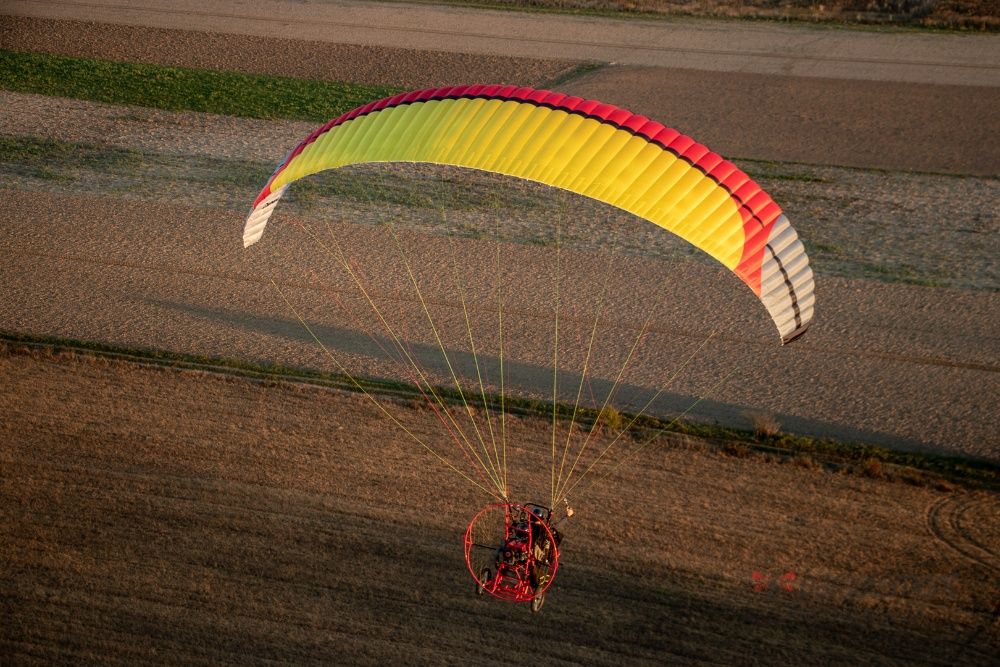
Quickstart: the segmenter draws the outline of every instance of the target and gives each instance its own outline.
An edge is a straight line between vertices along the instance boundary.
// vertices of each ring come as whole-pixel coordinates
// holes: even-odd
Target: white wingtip
[[[761,272],[761,300],[771,315],[782,339],[782,344],[787,344],[801,336],[808,328],[813,318],[814,299],[814,279],[804,248],[797,235],[785,216],[781,215],[772,227],[767,244]]]
[[[258,204],[250,213],[245,222],[243,233],[243,243],[244,249],[257,242],[263,234],[268,220],[272,214],[277,203],[287,189],[287,184],[272,193]]]

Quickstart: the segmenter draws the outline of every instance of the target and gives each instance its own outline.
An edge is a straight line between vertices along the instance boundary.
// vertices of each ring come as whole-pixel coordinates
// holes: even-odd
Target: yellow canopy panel
[[[805,332],[813,317],[813,277],[802,243],[777,204],[741,170],[694,140],[659,123],[614,106],[554,92],[507,86],[465,86],[416,91],[373,102],[340,116],[314,131],[281,163],[255,201],[243,232],[244,247],[258,241],[278,200],[292,182],[318,172],[354,164],[378,162],[422,162],[470,168],[508,175],[567,190],[616,206],[682,237],[736,273],[760,297],[786,343]]]

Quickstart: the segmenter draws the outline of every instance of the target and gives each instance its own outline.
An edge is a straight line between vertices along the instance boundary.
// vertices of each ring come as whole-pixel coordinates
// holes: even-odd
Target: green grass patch
[[[541,87],[547,89],[556,90],[563,84],[604,68],[607,64],[602,62],[594,61],[590,61],[576,65],[565,72],[549,80],[545,81]]]
[[[827,179],[815,175],[809,166],[793,163],[785,163],[763,160],[745,160],[748,164],[744,164],[744,171],[753,178],[764,179],[813,183],[827,183]]]
[[[17,92],[67,97],[123,105],[132,105],[177,111],[194,111],[264,119],[291,119],[323,122],[366,103],[402,91],[397,88],[206,70],[0,50],[0,88]]]
[[[891,478],[908,483],[941,485],[944,480],[973,488],[1000,489],[1000,464],[985,459],[906,452],[872,445],[781,433],[770,435],[743,429],[612,411],[601,413],[594,409],[508,396],[503,401],[507,413],[551,419],[554,413],[559,420],[575,419],[579,425],[588,426],[597,422],[600,428],[611,429],[630,425],[627,435],[632,441],[670,447],[669,441],[655,442],[656,437],[667,434],[682,434],[694,437],[721,453],[743,457],[752,455],[775,456],[794,464],[809,463],[809,467],[826,467],[867,476],[877,467],[881,478],[883,468],[902,470]],[[349,378],[345,375],[297,367],[177,353],[149,348],[134,348],[61,338],[0,331],[0,354],[17,353],[19,349],[53,356],[63,353],[88,355],[144,364],[228,374],[276,383],[301,383],[353,392],[365,391],[381,397],[411,402],[414,406],[423,405],[420,394],[410,383],[378,378]],[[458,391],[450,387],[434,387],[438,396],[457,407],[463,400]],[[487,394],[486,403],[491,410],[500,410],[500,396]]]
[[[926,271],[898,262],[888,263],[861,261],[856,263],[861,277],[887,282],[908,284],[927,287],[941,287],[947,284],[943,278],[938,278]]]

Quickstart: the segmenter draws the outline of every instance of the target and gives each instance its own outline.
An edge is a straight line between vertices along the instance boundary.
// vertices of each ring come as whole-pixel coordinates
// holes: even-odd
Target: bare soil
[[[461,535],[467,521],[489,498],[435,462],[360,396],[84,358],[10,354],[0,355],[0,532],[5,575],[0,581],[0,651],[20,665],[59,662],[442,664],[550,662],[556,664],[758,663],[763,664],[985,664],[1000,646],[996,592],[1000,586],[997,497],[943,492],[797,465],[708,453],[693,440],[649,450],[641,465],[628,466],[576,501],[577,515],[564,526],[563,565],[541,614],[531,620],[526,608],[476,597],[462,557]],[[513,418],[509,432],[516,494],[531,500],[547,486],[548,422]],[[432,412],[406,405],[388,407],[421,435],[436,432]]]
[[[726,156],[835,165],[1000,176],[1000,146],[991,138],[1000,133],[1000,116],[992,110],[1000,107],[1000,88],[847,80],[739,72],[710,72],[652,67],[614,66],[588,73],[561,86],[566,92],[592,99],[608,100],[678,128]]]

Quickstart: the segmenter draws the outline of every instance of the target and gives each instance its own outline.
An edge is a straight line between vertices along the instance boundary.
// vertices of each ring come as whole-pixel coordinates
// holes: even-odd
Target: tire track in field
[[[987,510],[985,517],[1000,517],[1000,503],[995,496],[981,496],[949,495],[931,504],[926,511],[926,522],[928,529],[935,538],[966,559],[976,563],[991,571],[1000,572],[1000,554],[995,550],[995,546],[984,544],[971,534],[968,528],[968,515],[971,511],[992,506],[992,513]]]
[[[986,507],[985,513],[979,519],[1000,518],[1000,499],[991,495],[980,496],[948,495],[929,505],[926,514],[927,527],[936,540],[944,544],[967,560],[991,571],[1000,573],[1000,554],[995,550],[997,546],[985,544],[972,535],[968,527],[970,519],[968,514]],[[965,648],[963,658],[974,647],[984,633],[1000,628],[1000,599],[995,599],[991,610],[985,612],[986,618],[962,643]]]

